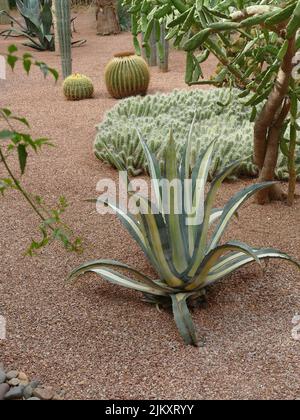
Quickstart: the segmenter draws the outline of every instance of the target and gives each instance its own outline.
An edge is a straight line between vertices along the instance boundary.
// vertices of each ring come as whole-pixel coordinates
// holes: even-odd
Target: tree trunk
[[[117,11],[116,0],[96,0],[96,8],[97,30],[97,35],[106,35],[117,34],[121,32],[121,30]]]
[[[9,4],[8,0],[0,0],[0,11],[5,10],[8,14],[10,10],[9,8]],[[0,24],[8,24],[10,23],[10,19],[6,16],[4,15],[0,15]]]
[[[293,69],[293,61],[296,51],[295,37],[289,41],[289,47],[283,61],[276,80],[274,88],[269,97],[261,113],[258,117],[255,125],[254,134],[254,154],[255,162],[259,169],[259,182],[273,181],[275,178],[275,172],[277,164],[279,149],[279,145],[281,133],[284,122],[287,117],[290,110],[290,103],[287,97],[288,91]],[[278,185],[274,185],[271,187],[261,191],[257,194],[257,200],[260,205],[275,200],[284,200],[286,196]]]

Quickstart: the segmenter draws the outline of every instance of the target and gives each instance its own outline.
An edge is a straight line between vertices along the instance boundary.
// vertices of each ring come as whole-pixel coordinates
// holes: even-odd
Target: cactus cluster
[[[91,79],[81,74],[76,73],[66,78],[64,82],[63,87],[64,94],[68,100],[78,100],[87,99],[92,97],[94,92],[94,87]]]
[[[196,121],[192,136],[193,140],[192,157],[193,163],[213,139],[217,137],[216,154],[210,175],[211,178],[221,169],[231,162],[241,158],[246,159],[234,176],[257,176],[257,169],[251,157],[247,159],[253,152],[253,123],[250,122],[251,108],[245,107],[237,96],[240,91],[223,88],[219,89],[184,91],[175,91],[170,94],[159,94],[127,99],[121,102],[108,112],[104,121],[97,128],[97,134],[95,142],[95,153],[98,158],[114,166],[113,156],[118,156],[131,175],[136,176],[147,170],[147,163],[136,132],[136,126],[145,138],[151,150],[159,159],[161,167],[163,169],[167,135],[172,126],[178,152],[181,148],[188,134],[190,127],[196,111]],[[281,180],[288,180],[287,158],[280,153],[276,175]],[[300,176],[300,149],[298,146],[297,155],[297,168]],[[227,101],[231,95],[231,102]]]
[[[144,59],[130,52],[125,52],[127,53],[116,54],[114,58],[107,64],[105,71],[105,79],[108,92],[116,99],[122,99],[130,96],[145,95],[147,92],[150,80],[150,75],[148,66]]]

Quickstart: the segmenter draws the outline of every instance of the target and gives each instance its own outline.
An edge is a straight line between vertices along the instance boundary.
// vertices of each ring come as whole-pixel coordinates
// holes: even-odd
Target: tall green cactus
[[[3,11],[9,13],[9,4],[8,0],[0,0],[0,12]],[[0,24],[6,24],[10,23],[11,20],[4,14],[2,16],[0,13]]]
[[[72,74],[72,63],[71,40],[71,2],[68,0],[55,0],[55,8],[56,20],[57,34],[59,42],[61,58],[62,66],[62,70],[64,79]]]

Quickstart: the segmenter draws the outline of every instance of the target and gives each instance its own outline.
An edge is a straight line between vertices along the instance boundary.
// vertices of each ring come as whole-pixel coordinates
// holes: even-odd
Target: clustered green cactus
[[[81,74],[73,74],[65,79],[63,86],[63,90],[65,95],[67,99],[72,100],[78,100],[87,99],[92,97],[94,92],[94,87],[91,79]]]
[[[126,53],[116,54],[114,58],[107,64],[105,71],[105,79],[108,92],[116,99],[120,99],[137,95],[145,95],[147,92],[150,80],[150,74],[148,66],[144,59],[131,52],[124,52]]]
[[[237,96],[240,91],[233,89],[222,88],[220,89],[183,91],[176,90],[170,94],[159,94],[127,99],[122,101],[107,113],[105,120],[97,128],[97,134],[95,142],[95,153],[98,158],[114,166],[114,156],[120,159],[131,175],[136,176],[149,169],[136,131],[137,126],[145,138],[151,150],[158,158],[162,169],[164,165],[164,161],[167,133],[173,128],[178,154],[186,139],[193,119],[196,112],[196,121],[193,135],[192,162],[193,166],[197,158],[214,138],[217,138],[216,152],[210,175],[211,179],[221,169],[233,161],[249,157],[240,167],[235,176],[257,176],[257,169],[251,157],[253,150],[253,123],[250,122],[251,108],[245,106]],[[288,180],[287,157],[280,153],[276,175],[281,180]],[[300,177],[300,148],[298,147],[297,167],[299,180]]]

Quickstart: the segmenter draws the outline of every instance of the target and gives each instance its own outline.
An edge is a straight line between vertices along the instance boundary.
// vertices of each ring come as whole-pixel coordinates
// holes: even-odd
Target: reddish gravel
[[[57,245],[45,250],[38,259],[23,258],[22,254],[36,228],[37,220],[31,220],[31,212],[17,194],[9,193],[1,202],[0,246],[1,250],[0,313],[7,318],[8,339],[0,344],[0,359],[7,368],[18,368],[50,385],[68,390],[67,398],[78,399],[293,399],[300,398],[299,342],[292,339],[292,319],[300,310],[300,294],[299,273],[291,266],[276,262],[269,263],[264,274],[254,265],[239,271],[226,281],[211,289],[207,307],[194,311],[194,318],[199,331],[207,337],[206,347],[197,349],[184,346],[168,312],[159,313],[156,309],[141,302],[137,293],[123,290],[100,281],[94,276],[87,276],[76,288],[65,288],[64,280],[71,269],[86,260],[97,258],[119,259],[151,274],[151,270],[142,253],[113,216],[100,217],[84,199],[96,196],[96,182],[103,177],[117,178],[117,172],[94,158],[92,148],[96,125],[116,102],[107,95],[103,81],[103,67],[114,52],[131,49],[131,34],[103,38],[95,36],[95,26],[91,12],[78,18],[76,38],[88,38],[87,46],[74,50],[74,71],[85,73],[93,79],[96,89],[95,99],[82,102],[66,102],[62,95],[60,83],[55,87],[50,79],[44,81],[35,69],[28,79],[19,68],[6,81],[0,83],[0,104],[11,107],[15,113],[26,116],[31,121],[33,134],[52,137],[58,147],[31,159],[24,183],[33,191],[41,193],[51,202],[64,193],[72,204],[65,218],[86,242],[85,253],[81,256],[67,254]],[[234,222],[226,238],[243,240],[253,245],[277,247],[299,258],[300,240],[300,206],[299,200],[293,209],[279,203],[262,208],[250,202],[241,212],[239,221]],[[153,69],[150,93],[184,87],[184,54],[172,52],[169,74],[162,74]],[[249,183],[249,180],[223,186],[220,202]],[[37,57],[58,68],[59,58],[55,53],[37,53]],[[9,42],[1,40],[0,54]],[[212,62],[207,69],[208,74],[215,66]]]

